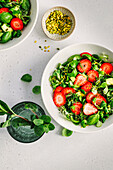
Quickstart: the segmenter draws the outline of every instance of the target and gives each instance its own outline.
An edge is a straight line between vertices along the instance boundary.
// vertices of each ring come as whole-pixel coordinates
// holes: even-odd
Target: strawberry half
[[[60,92],[56,92],[55,94],[54,92],[53,100],[56,106],[59,107],[65,104],[66,102],[66,97]]]
[[[102,69],[102,72],[103,70],[106,74],[110,74],[113,70],[113,67],[111,63],[103,63],[100,68]]]
[[[92,101],[93,104],[100,105],[102,101],[105,101],[107,103],[106,99],[102,96],[102,95],[98,94],[95,96],[96,100],[95,102]]]
[[[98,112],[98,110],[94,105],[90,103],[86,103],[83,108],[83,111],[85,115],[90,115],[94,114]]]
[[[75,89],[68,87],[66,87],[62,89],[64,90],[60,91],[65,95],[69,94],[70,93],[75,93],[76,92]]]
[[[88,55],[93,56],[91,54],[87,52],[84,52],[80,54],[81,58],[83,55]]]
[[[63,89],[63,87],[59,86],[57,86],[54,92],[54,93],[59,92],[61,92]]]
[[[85,91],[85,92],[89,92],[92,88],[92,83],[88,82],[82,86],[81,89]]]
[[[73,104],[74,108],[73,110],[71,107],[71,110],[74,114],[79,115],[81,111],[82,105],[80,102],[77,102]]]
[[[13,29],[13,30],[17,31],[18,30],[22,30],[24,26],[23,23],[23,21],[19,18],[14,18],[12,19],[10,24]]]
[[[86,97],[86,101],[89,103],[91,103],[93,98],[96,96],[91,92],[89,92]]]
[[[87,83],[87,76],[80,74],[78,74],[75,79],[74,84],[75,86],[75,84],[81,86]]]
[[[95,79],[99,77],[99,73],[98,72],[94,70],[91,70],[87,73],[88,77],[88,81],[93,82],[94,82],[97,80]]]
[[[85,72],[86,73],[90,70],[92,65],[90,60],[86,59],[82,59],[78,65],[77,64],[77,68],[81,73]]]
[[[9,9],[7,8],[0,8],[0,14],[4,12],[9,12]]]

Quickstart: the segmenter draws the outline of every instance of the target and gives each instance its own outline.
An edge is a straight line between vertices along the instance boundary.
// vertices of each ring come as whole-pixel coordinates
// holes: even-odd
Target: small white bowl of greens
[[[113,65],[112,67],[113,59],[113,52],[106,48],[98,45],[92,44],[81,44],[77,45],[75,44],[65,48],[57,53],[49,62],[46,67],[43,74],[42,79],[41,90],[43,101],[50,115],[61,125],[69,130],[81,132],[85,133],[96,132],[103,129],[113,125]]]
[[[31,33],[36,23],[38,15],[39,9],[39,5],[38,0],[32,0],[34,1],[28,0],[11,0],[13,1],[8,0],[6,1],[4,1],[0,2],[0,50],[5,50],[13,47],[19,44],[28,37],[30,33]]]

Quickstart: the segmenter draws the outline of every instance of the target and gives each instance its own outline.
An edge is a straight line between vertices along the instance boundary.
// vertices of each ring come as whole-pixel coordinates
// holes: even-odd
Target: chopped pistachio
[[[46,27],[48,31],[52,34],[56,34],[63,35],[67,34],[70,30],[72,26],[72,21],[69,16],[68,16],[64,14],[60,11],[58,10],[54,10],[56,11],[51,12],[46,21]]]
[[[45,49],[48,49],[46,48],[48,47],[44,46]]]
[[[57,48],[57,50],[60,50],[60,48]]]

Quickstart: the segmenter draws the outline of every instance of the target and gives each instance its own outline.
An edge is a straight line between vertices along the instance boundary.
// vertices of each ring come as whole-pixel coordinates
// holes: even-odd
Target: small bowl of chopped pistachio
[[[75,18],[72,12],[68,9],[64,7],[54,7],[50,9],[44,14],[44,15],[42,19],[42,27],[44,32],[50,39],[57,40],[62,40],[70,36],[72,33],[75,27],[76,23]]]

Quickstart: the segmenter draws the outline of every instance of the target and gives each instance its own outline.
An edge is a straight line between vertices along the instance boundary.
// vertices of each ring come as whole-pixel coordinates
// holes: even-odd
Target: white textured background
[[[113,0],[58,0],[39,0],[40,6],[39,17],[35,28],[30,36],[19,46],[7,51],[0,52],[0,98],[9,104],[11,107],[15,104],[21,101],[25,100],[34,101],[40,105],[46,110],[44,106],[40,95],[37,96],[33,94],[31,90],[34,85],[40,85],[41,81],[41,77],[44,69],[46,65],[53,55],[57,52],[56,48],[58,47],[61,49],[71,44],[84,42],[101,44],[113,50]],[[22,144],[12,139],[7,132],[6,129],[0,129],[0,170],[76,170],[113,170],[113,126],[103,131],[97,133],[91,134],[86,134],[74,133],[71,137],[67,138],[61,136],[62,127],[52,120],[56,127],[55,131],[45,135],[38,141],[34,143],[30,144]],[[73,34],[67,39],[60,42],[56,42],[48,39],[44,34],[41,27],[41,19],[44,13],[50,8],[57,5],[61,5],[66,7],[70,9],[75,15],[77,21],[77,25],[75,30]],[[20,81],[20,77],[26,73],[30,73],[33,77],[33,81],[29,84],[24,83]],[[45,53],[38,48],[39,45],[43,46],[46,45],[50,45],[51,53]],[[44,43],[45,38],[48,42]],[[37,40],[36,44],[33,42]]]

